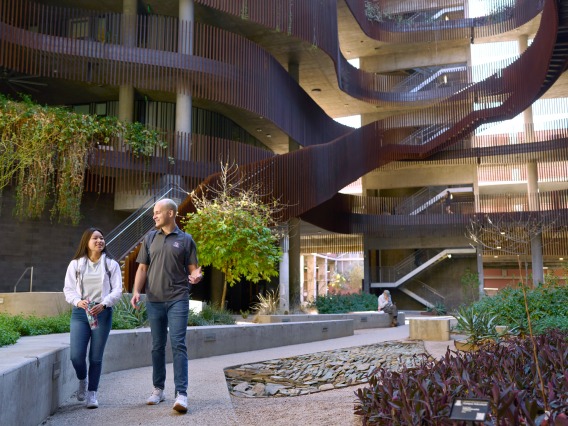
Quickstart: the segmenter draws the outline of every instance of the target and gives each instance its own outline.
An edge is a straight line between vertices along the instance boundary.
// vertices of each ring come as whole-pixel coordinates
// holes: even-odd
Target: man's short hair
[[[384,292],[382,293],[389,295],[390,295],[390,291],[388,290],[384,290]]]
[[[167,210],[173,210],[175,214],[177,214],[178,208],[177,204],[172,200],[166,198],[166,199],[159,200]]]

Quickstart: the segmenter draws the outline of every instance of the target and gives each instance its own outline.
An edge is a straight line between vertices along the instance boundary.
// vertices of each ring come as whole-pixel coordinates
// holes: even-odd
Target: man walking
[[[189,284],[197,284],[202,278],[201,269],[198,265],[196,246],[191,236],[179,229],[176,223],[177,207],[176,203],[170,199],[162,199],[155,204],[153,218],[157,230],[151,231],[144,240],[136,260],[139,264],[136,274],[131,305],[137,309],[141,291],[146,287],[147,302],[146,307],[151,330],[152,341],[153,391],[147,401],[147,405],[156,405],[165,399],[166,360],[165,350],[168,328],[173,356],[174,379],[176,398],[173,409],[181,413],[187,412],[188,363],[186,336],[189,308]]]
[[[389,290],[384,290],[383,294],[378,297],[378,312],[384,312],[389,314],[391,319],[391,326],[394,327],[398,326],[397,317],[398,312],[396,305],[392,301],[391,296]]]

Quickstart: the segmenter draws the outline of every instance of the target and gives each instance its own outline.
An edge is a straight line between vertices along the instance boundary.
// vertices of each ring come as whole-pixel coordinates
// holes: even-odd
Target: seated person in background
[[[383,294],[378,297],[378,312],[384,312],[389,314],[391,319],[391,326],[394,327],[398,326],[397,317],[398,311],[396,305],[392,301],[391,296],[389,290],[384,290]]]

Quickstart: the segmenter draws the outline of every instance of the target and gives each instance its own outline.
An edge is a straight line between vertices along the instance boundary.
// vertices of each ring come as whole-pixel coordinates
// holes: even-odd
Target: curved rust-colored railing
[[[243,167],[242,171],[254,185],[264,184],[267,193],[277,195],[286,206],[283,219],[299,216],[332,198],[338,190],[371,170],[393,161],[423,159],[459,142],[474,131],[480,124],[512,118],[528,107],[552,80],[549,74],[549,65],[557,42],[558,14],[555,1],[546,1],[542,19],[547,25],[541,25],[533,43],[519,59],[496,75],[469,87],[446,101],[421,112],[422,117],[443,119],[449,129],[422,146],[398,145],[395,138],[389,136],[389,131],[416,120],[416,113],[375,122],[326,144],[311,147],[264,161],[260,163]],[[500,106],[474,110],[475,101],[489,99]],[[564,68],[555,69],[557,78]],[[213,176],[206,184],[215,184]],[[532,75],[528,81],[524,75]],[[566,54],[562,59],[566,64]]]
[[[292,0],[197,0],[196,3],[209,7],[214,10],[246,20],[277,31],[281,31],[298,38],[320,49],[330,57],[335,65],[339,88],[353,97],[375,104],[387,103],[430,102],[447,96],[447,91],[442,89],[413,93],[397,93],[390,90],[404,79],[399,76],[388,76],[362,71],[349,64],[341,52],[337,32],[337,7],[336,0],[327,0],[316,2],[300,2]],[[544,4],[543,0],[518,0],[510,9],[510,14],[501,19],[495,20],[500,14],[474,18],[453,19],[429,24],[411,25],[373,22],[365,16],[365,2],[357,0],[348,0],[347,3],[360,27],[369,37],[389,43],[419,43],[431,41],[438,43],[448,40],[464,39],[469,41],[510,31],[528,22],[541,12]],[[432,6],[426,0],[412,2],[413,9],[418,10],[422,7],[426,9]],[[393,2],[389,2],[388,6],[394,15],[407,5],[393,6]],[[441,1],[436,4],[442,9],[453,2]],[[472,81],[463,81],[462,84],[467,85]]]

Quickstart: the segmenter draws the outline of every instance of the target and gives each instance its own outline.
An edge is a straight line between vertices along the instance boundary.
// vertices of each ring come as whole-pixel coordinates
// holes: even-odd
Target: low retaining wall
[[[1,423],[7,425],[36,426],[56,410],[76,390],[77,382],[69,357],[69,333],[43,336],[23,337],[14,345],[0,348],[0,407]],[[325,340],[353,335],[353,320],[336,320],[319,322],[296,322],[288,324],[259,324],[224,326],[189,327],[187,331],[189,358],[194,359],[240,352]],[[111,331],[105,352],[103,367],[104,373],[134,368],[151,366],[151,340],[150,329],[144,329]],[[172,362],[171,351],[167,343],[167,361]]]
[[[12,315],[24,314],[25,315],[33,315],[41,317],[48,316],[55,316],[70,310],[71,306],[66,302],[63,292],[18,292],[16,293],[0,293],[0,313],[6,313]]]
[[[353,325],[354,329],[384,328],[391,326],[390,316],[387,314],[371,311],[367,312],[362,312],[342,314],[320,314],[308,315],[310,314],[300,315],[296,314],[292,315],[260,315],[256,317],[256,321],[261,324],[272,323],[291,323],[299,321],[313,321],[353,320]],[[406,320],[404,312],[398,312],[398,325],[404,325]]]

